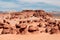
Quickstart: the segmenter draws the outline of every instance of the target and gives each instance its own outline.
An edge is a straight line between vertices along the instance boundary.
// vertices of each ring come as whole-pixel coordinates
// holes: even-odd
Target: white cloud
[[[17,10],[11,9],[1,9],[0,11],[15,11]]]
[[[31,3],[42,2],[54,5],[59,6],[60,6],[60,0],[17,0],[24,3],[25,2]]]
[[[6,2],[0,1],[0,7],[5,8],[15,8],[20,7],[16,4],[11,2]]]

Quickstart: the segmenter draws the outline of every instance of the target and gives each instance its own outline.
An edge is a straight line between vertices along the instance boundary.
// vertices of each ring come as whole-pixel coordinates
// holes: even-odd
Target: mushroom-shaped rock
[[[0,28],[3,28],[4,24],[5,23],[0,23]]]
[[[32,32],[39,31],[38,27],[34,26],[29,26],[28,31],[28,32]]]
[[[58,32],[58,30],[54,28],[53,27],[50,31],[50,34],[53,34]]]
[[[22,25],[21,26],[21,27],[19,31],[21,32],[19,33],[24,33],[22,34],[26,33],[25,29],[28,27],[26,26],[28,25],[24,24]]]
[[[3,30],[1,34],[10,34],[10,29],[6,28],[4,29]]]

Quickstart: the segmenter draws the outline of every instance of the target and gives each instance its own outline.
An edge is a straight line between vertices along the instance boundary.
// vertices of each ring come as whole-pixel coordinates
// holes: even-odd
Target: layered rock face
[[[2,14],[4,13],[0,14],[0,31],[1,29],[0,34],[20,34],[33,33],[37,32],[38,33],[44,33],[42,32],[51,34],[58,33],[60,32],[60,21],[56,20],[55,20],[53,16],[47,12],[46,12],[43,10],[24,10],[20,12],[9,12]]]

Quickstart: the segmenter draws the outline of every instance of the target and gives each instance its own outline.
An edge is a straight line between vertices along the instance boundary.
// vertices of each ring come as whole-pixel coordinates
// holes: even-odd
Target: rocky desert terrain
[[[22,10],[24,11],[16,12],[6,12],[0,13],[0,40],[60,40],[59,38],[60,36],[60,20],[58,20],[51,14],[50,13],[43,10]]]

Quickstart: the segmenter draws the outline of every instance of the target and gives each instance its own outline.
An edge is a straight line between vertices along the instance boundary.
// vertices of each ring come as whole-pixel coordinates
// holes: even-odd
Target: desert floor
[[[18,34],[19,35],[13,34],[6,34],[0,35],[0,40],[60,40],[60,34],[49,34],[45,33],[41,33],[39,34],[32,34],[26,35],[28,34],[24,35]]]

